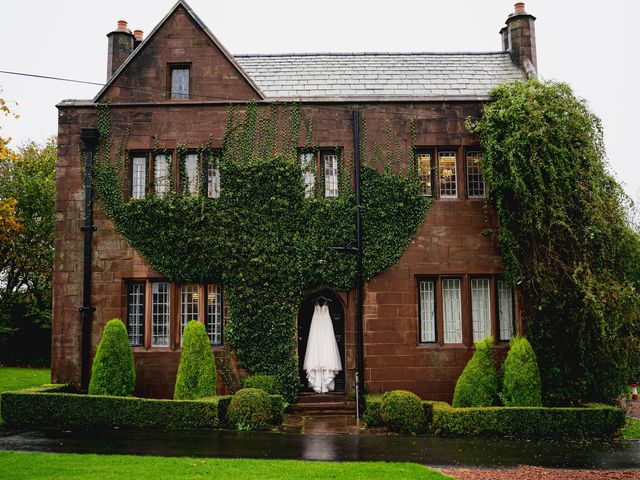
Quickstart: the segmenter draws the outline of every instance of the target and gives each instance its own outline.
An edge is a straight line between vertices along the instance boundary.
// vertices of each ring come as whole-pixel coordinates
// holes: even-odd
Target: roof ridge
[[[505,51],[469,52],[471,51],[453,51],[451,52],[317,52],[263,53],[251,54],[253,53],[233,54],[235,58],[252,57],[298,57],[307,56],[311,57],[316,56],[388,56],[392,55],[397,56],[439,55],[445,56],[446,55],[505,55],[509,53]]]

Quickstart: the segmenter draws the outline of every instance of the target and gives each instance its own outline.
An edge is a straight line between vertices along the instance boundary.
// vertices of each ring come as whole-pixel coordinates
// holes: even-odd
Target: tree
[[[93,362],[88,394],[98,395],[129,396],[133,394],[135,383],[135,371],[133,354],[125,325],[121,320],[116,318],[109,321],[106,325]]]
[[[489,336],[483,340],[476,342],[476,350],[460,376],[456,384],[452,405],[454,407],[483,407],[495,405],[498,395],[498,378],[494,362],[492,351],[493,337]]]
[[[174,399],[194,399],[212,396],[216,395],[216,386],[217,380],[215,363],[209,339],[203,324],[197,321],[193,320],[188,322],[184,329],[180,359],[174,393]]]
[[[535,353],[526,338],[522,337],[515,337],[511,339],[509,352],[502,366],[502,390],[500,394],[500,398],[505,406],[542,406],[542,394],[541,389],[540,374]]]
[[[608,172],[601,123],[583,99],[577,98],[567,84],[530,80],[502,85],[493,90],[479,122],[470,124],[471,130],[478,133],[485,152],[483,167],[491,204],[495,207],[499,221],[498,236],[506,280],[519,288],[527,335],[539,361],[544,403],[559,405],[593,401],[613,401],[623,392],[638,354],[640,306],[638,266],[640,262],[640,244],[637,233],[628,226],[625,207],[629,203],[621,188]]]
[[[31,141],[15,151],[8,150],[5,139],[1,139],[0,145],[3,151],[0,161],[0,222],[3,228],[0,237],[0,342],[5,360],[15,355],[24,356],[24,351],[34,352],[39,357],[48,358],[49,354],[51,314],[51,294],[53,263],[53,247],[55,220],[55,178],[56,146],[54,138],[41,145]],[[5,225],[11,230],[4,230]]]

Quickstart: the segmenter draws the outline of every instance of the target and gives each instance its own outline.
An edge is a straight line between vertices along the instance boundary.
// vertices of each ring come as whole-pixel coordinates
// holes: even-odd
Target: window
[[[169,191],[169,164],[168,166],[169,157],[164,154],[159,154],[155,156],[154,167],[154,181],[156,195],[163,196]]]
[[[170,296],[170,284],[167,282],[152,282],[152,301],[151,305],[152,309],[151,316],[152,342],[152,346],[169,346],[170,304],[169,300]]]
[[[180,333],[182,338],[182,336],[187,323],[192,320],[198,321],[199,317],[199,304],[198,285],[194,284],[182,285],[180,288]]]
[[[416,154],[416,162],[417,174],[421,189],[422,194],[426,196],[433,196],[433,176],[432,153],[423,151]]]
[[[322,156],[323,160],[324,178],[324,187],[325,197],[329,198],[338,196],[338,155],[333,153],[324,153]]]
[[[206,314],[205,327],[211,343],[213,345],[222,345],[222,294],[221,289],[216,285],[209,284],[207,287],[207,310]]]
[[[136,156],[132,158],[131,185],[131,198],[136,199],[142,199],[145,195],[147,180],[147,158],[144,156]]]
[[[456,183],[457,179],[456,170],[456,153],[453,151],[438,151],[438,168],[439,184],[440,198],[457,198],[457,187]]]
[[[190,71],[188,67],[183,66],[181,67],[173,67],[171,70],[171,99],[189,99],[189,71]]]
[[[218,198],[220,195],[220,180],[219,163],[219,159],[215,157],[211,157],[207,163],[207,194],[208,198]]]
[[[460,279],[454,278],[446,278],[442,280],[443,311],[444,337],[444,343],[462,343],[461,320],[461,310]]]
[[[127,293],[127,327],[130,344],[135,347],[144,345],[145,317],[145,296],[146,282],[132,282],[128,284]]]
[[[491,331],[490,306],[489,287],[489,278],[472,278],[471,283],[472,323],[473,331],[473,339],[474,343],[485,338],[490,335]]]
[[[485,194],[485,186],[482,171],[483,154],[478,151],[469,151],[466,153],[467,171],[467,185],[469,198],[482,198]]]
[[[513,304],[513,290],[504,281],[498,280],[497,283],[497,293],[499,332],[499,340],[510,340],[513,334],[514,313]]]
[[[182,181],[188,181],[188,190],[189,194],[194,195],[198,194],[199,177],[198,160],[198,154],[187,154],[185,160],[185,167],[187,178]]]
[[[429,343],[436,342],[436,327],[435,304],[435,282],[432,280],[419,280],[419,307],[420,329],[420,343]]]
[[[303,176],[305,195],[306,198],[314,197],[316,164],[315,159],[315,154],[312,152],[306,152],[304,153],[300,153],[299,156]]]

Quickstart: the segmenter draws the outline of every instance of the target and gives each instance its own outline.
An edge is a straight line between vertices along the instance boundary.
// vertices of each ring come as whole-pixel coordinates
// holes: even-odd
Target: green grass
[[[45,384],[50,383],[50,369],[28,368],[0,367],[0,393],[7,391],[17,390],[27,388],[38,386]],[[0,425],[3,423],[0,412]]]
[[[0,451],[0,478],[25,479],[71,480],[78,479],[88,480],[95,479],[105,480],[116,479],[154,480],[171,479],[254,479],[258,480],[279,479],[363,479],[370,480],[391,478],[396,479],[413,479],[442,480],[451,478],[423,466],[409,463],[360,462],[354,463],[229,459],[195,458],[172,458],[158,457],[85,455],[71,454],[50,454]]]
[[[622,434],[623,438],[628,439],[640,439],[640,419],[628,417],[627,416],[625,425],[622,429]]]

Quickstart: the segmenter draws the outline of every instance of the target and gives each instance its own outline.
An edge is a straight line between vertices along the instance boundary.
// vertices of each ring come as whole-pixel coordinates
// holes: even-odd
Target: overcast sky
[[[499,31],[515,2],[511,0],[384,0],[324,0],[320,2],[303,2],[299,0],[235,1],[189,0],[190,5],[229,51],[236,53],[403,51],[495,51],[500,49]],[[579,95],[587,99],[593,109],[603,120],[611,169],[633,199],[640,197],[640,166],[637,161],[640,102],[640,36],[637,25],[640,18],[640,0],[531,0],[525,4],[527,11],[536,16],[539,73],[545,78],[567,81]],[[103,82],[106,75],[107,33],[115,28],[118,19],[128,20],[130,28],[150,32],[174,4],[174,0],[108,0],[19,0],[3,5],[3,25],[0,31],[0,69]],[[0,117],[1,135],[13,137],[15,145],[30,139],[41,141],[57,131],[56,103],[65,98],[92,98],[100,87],[0,75],[1,94],[21,116],[18,121]]]

